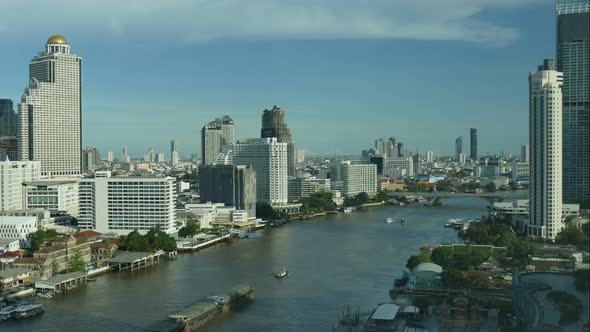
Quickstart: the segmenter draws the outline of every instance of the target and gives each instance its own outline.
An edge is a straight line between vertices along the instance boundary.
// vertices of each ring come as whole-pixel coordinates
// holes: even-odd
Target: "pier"
[[[223,241],[230,238],[233,235],[229,234],[221,235],[221,236],[206,234],[199,234],[195,236],[193,241],[177,241],[177,251],[193,251],[202,249],[215,244],[218,242]]]
[[[160,257],[164,252],[149,253],[135,252],[127,252],[119,255],[107,261],[108,266],[113,270],[120,271],[129,270],[132,272],[152,266],[159,263]]]
[[[72,289],[87,282],[87,272],[72,272],[61,275],[57,275],[49,278],[45,280],[35,281],[35,290],[42,293],[51,292],[65,292]]]

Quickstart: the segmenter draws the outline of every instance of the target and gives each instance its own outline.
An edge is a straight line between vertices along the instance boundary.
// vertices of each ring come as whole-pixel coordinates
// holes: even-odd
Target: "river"
[[[202,331],[329,331],[347,304],[365,311],[382,302],[390,301],[388,293],[394,278],[400,274],[408,257],[418,252],[420,245],[457,241],[457,231],[443,227],[443,222],[452,217],[477,218],[487,213],[485,207],[487,202],[480,198],[455,198],[443,200],[443,206],[431,208],[421,206],[372,208],[348,214],[329,215],[307,221],[293,222],[284,226],[264,231],[262,238],[233,241],[229,244],[222,244],[194,253],[180,254],[176,261],[162,260],[161,264],[146,271],[111,273],[99,276],[95,282],[55,298],[42,300],[46,305],[46,312],[41,316],[21,321],[11,320],[0,324],[0,331],[138,331],[163,319],[172,312],[185,307],[206,296],[220,292],[238,283],[251,284],[255,291],[255,300],[238,311],[223,316],[207,325]],[[279,281],[271,275],[283,265],[289,269],[289,276]],[[394,217],[397,222],[402,216],[409,221],[405,224],[386,224],[386,217]]]

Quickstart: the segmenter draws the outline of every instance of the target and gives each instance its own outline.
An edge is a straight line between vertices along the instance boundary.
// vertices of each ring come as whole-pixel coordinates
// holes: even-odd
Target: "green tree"
[[[457,288],[463,287],[468,284],[467,280],[464,275],[463,272],[456,269],[448,269],[443,271],[441,274],[441,280],[446,287],[459,287]]]
[[[186,226],[181,228],[179,231],[178,236],[181,237],[191,237],[198,233],[199,233],[200,229],[198,225],[194,222],[187,222]]]
[[[135,252],[146,252],[150,251],[150,246],[147,237],[143,236],[136,230],[134,230],[127,235],[122,237],[121,241],[123,249],[124,250]]]
[[[82,272],[86,271],[86,264],[82,259],[79,253],[75,253],[68,261],[68,272]]]
[[[583,232],[579,229],[571,222],[566,224],[566,227],[559,232],[556,237],[556,242],[562,244],[570,244],[575,245],[580,244],[584,242],[584,236]]]
[[[411,270],[416,266],[419,264],[429,262],[431,261],[430,253],[423,251],[418,255],[412,255],[408,260],[406,266],[409,270]]]
[[[484,186],[485,191],[490,192],[495,192],[497,189],[496,185],[492,182],[489,183]]]
[[[444,268],[442,269],[446,269],[452,266],[453,262],[453,258],[454,256],[451,247],[439,247],[435,249],[434,249],[431,255],[432,262]]]
[[[385,192],[380,190],[375,196],[374,199],[375,202],[384,202],[388,200],[389,198],[388,194]]]
[[[35,251],[39,250],[39,247],[44,244],[46,240],[57,237],[58,235],[56,231],[51,229],[48,230],[40,229],[33,233],[30,233],[28,237],[31,244],[31,251]]]

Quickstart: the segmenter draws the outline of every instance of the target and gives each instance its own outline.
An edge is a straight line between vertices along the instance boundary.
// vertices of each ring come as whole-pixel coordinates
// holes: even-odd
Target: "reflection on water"
[[[230,244],[223,244],[195,253],[181,254],[176,261],[165,261],[150,270],[136,273],[112,273],[98,277],[97,281],[66,295],[46,300],[46,313],[40,317],[25,321],[1,322],[1,330],[14,331],[136,331],[162,320],[171,312],[187,306],[205,297],[222,291],[238,283],[248,283],[256,289],[254,303],[209,324],[203,331],[290,331],[328,331],[347,304],[366,311],[380,302],[389,301],[388,290],[392,285],[394,277],[400,274],[408,257],[417,251],[420,245],[457,241],[457,231],[443,228],[444,221],[451,217],[472,218],[480,217],[486,213],[485,200],[478,198],[443,200],[443,207],[429,208],[421,206],[376,208],[348,214],[331,215],[308,221],[297,222],[265,232],[263,238],[235,241]],[[288,277],[278,280],[272,276],[283,264],[289,269]],[[407,218],[408,224],[386,224],[386,217]]]

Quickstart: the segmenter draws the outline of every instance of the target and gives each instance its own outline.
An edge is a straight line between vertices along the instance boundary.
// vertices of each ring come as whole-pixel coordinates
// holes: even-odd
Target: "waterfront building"
[[[458,161],[459,161],[460,157],[460,153],[461,155],[463,152],[463,140],[462,136],[459,136],[455,141],[455,160]]]
[[[64,212],[74,217],[78,217],[78,183],[79,179],[71,178],[73,179],[45,179],[27,182],[23,182],[25,196],[24,209],[42,209],[47,210],[53,213],[58,212]]]
[[[0,238],[5,239],[18,239],[21,248],[30,248],[29,234],[37,231],[38,227],[37,218],[33,216],[0,216]]]
[[[68,176],[80,174],[82,166],[81,159],[82,142],[81,137],[81,120],[82,112],[81,95],[82,91],[81,78],[81,67],[82,59],[76,55],[70,53],[70,47],[65,38],[55,34],[47,40],[44,51],[33,58],[29,66],[29,83],[22,96],[18,109],[17,131],[19,160],[32,160],[41,162],[41,171],[43,176]]]
[[[429,162],[434,162],[434,155],[433,151],[427,151],[426,156],[426,161]]]
[[[519,181],[520,180],[528,180],[530,175],[530,164],[527,162],[514,161],[513,160],[511,174],[512,172],[512,179]]]
[[[530,148],[529,144],[525,144],[521,146],[520,161],[523,162],[528,163],[530,160]]]
[[[288,144],[279,142],[275,136],[271,138],[252,139],[238,140],[233,146],[233,163],[236,165],[251,165],[256,174],[256,187],[257,203],[275,205],[286,204],[288,201],[288,178],[287,174],[288,162]]]
[[[227,206],[233,206],[237,209],[246,210],[250,216],[255,217],[257,197],[256,184],[257,180],[256,173],[252,166],[240,165],[201,165],[199,168],[199,176],[200,198],[201,202],[210,202],[223,203]]]
[[[23,186],[23,182],[35,181],[39,180],[41,173],[41,165],[39,161],[7,161],[0,161],[0,211],[22,210],[24,208],[23,199],[24,195]]]
[[[478,158],[477,133],[477,129],[475,128],[470,128],[470,159],[474,161],[476,161]]]
[[[312,193],[321,192],[330,192],[331,186],[330,179],[320,179],[313,177],[308,177],[306,178],[290,178],[288,181],[288,198],[289,202],[297,202],[302,198],[309,197]]]
[[[171,177],[112,177],[110,171],[97,171],[94,178],[82,178],[79,183],[79,209],[78,226],[82,229],[91,229],[102,233],[113,232],[124,236],[135,229],[144,234],[158,224],[165,233],[172,233],[176,231],[175,224],[175,208],[176,196],[174,183],[175,179]]]
[[[563,73],[562,101],[563,173],[563,201],[569,203],[590,204],[590,0],[558,0],[556,8],[557,18],[557,71]]]
[[[95,171],[100,164],[100,152],[95,148],[88,147],[83,150],[82,157],[82,170],[84,173],[91,172]]]
[[[355,164],[349,161],[343,161],[342,164],[343,189],[342,193],[346,196],[353,196],[362,192],[364,192],[370,195],[377,192],[377,165],[373,164]]]
[[[287,124],[284,110],[275,104],[271,109],[265,109],[263,112],[262,119],[261,138],[269,138],[276,137],[278,143],[287,143],[287,152],[288,176],[295,176],[296,167],[295,146],[293,140],[292,134]]]
[[[555,63],[551,60],[545,60],[543,65],[539,66],[538,70],[529,74],[529,113],[530,179],[529,191],[530,203],[530,214],[526,229],[528,235],[544,237],[553,239],[563,227],[562,218],[562,98],[563,74],[555,69]]]
[[[228,116],[226,115],[221,118],[218,118],[204,126],[201,131],[201,142],[202,164],[206,165],[210,165],[215,163],[219,154],[223,152],[223,146],[234,144],[234,121]]]
[[[414,176],[414,162],[413,158],[407,157],[409,158],[402,158],[390,159],[386,160],[383,172],[383,176],[388,176],[393,178],[397,178],[407,176],[411,177]]]

